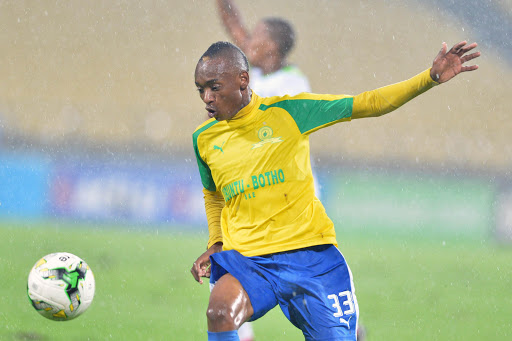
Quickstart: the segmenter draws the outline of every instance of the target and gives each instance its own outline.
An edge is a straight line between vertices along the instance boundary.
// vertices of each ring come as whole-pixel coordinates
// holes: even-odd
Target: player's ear
[[[241,71],[240,76],[240,90],[244,90],[248,87],[249,83],[249,75],[247,71]]]

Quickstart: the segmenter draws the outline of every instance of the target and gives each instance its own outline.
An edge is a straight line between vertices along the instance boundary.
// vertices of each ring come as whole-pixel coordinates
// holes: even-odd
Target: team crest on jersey
[[[254,149],[259,148],[268,143],[277,143],[282,142],[282,141],[281,137],[273,137],[273,129],[267,126],[263,126],[265,127],[260,128],[258,132],[258,137],[261,141],[253,145],[252,149]]]

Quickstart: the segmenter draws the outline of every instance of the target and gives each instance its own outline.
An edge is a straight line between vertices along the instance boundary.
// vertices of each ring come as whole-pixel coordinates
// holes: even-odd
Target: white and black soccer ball
[[[95,281],[93,273],[84,260],[73,254],[65,252],[59,252],[47,255],[37,261],[31,270],[28,277],[28,296],[34,308],[43,316],[49,319],[59,321],[65,321],[73,319],[85,312],[92,302],[95,291]]]

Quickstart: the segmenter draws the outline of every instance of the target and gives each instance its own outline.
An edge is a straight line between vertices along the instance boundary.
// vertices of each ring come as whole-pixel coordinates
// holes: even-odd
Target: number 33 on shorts
[[[326,297],[330,300],[332,300],[335,302],[331,305],[336,311],[333,316],[340,319],[340,323],[346,324],[350,330],[350,326],[349,322],[351,317],[356,311],[355,307],[352,293],[349,291],[344,291],[337,294],[331,294]],[[348,320],[344,319],[343,316],[350,316]]]

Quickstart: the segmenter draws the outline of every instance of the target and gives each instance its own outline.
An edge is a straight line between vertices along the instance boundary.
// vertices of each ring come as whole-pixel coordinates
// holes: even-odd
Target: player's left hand
[[[478,69],[478,65],[463,66],[464,63],[480,56],[480,52],[476,52],[466,55],[467,52],[477,47],[477,43],[473,43],[468,45],[466,41],[463,41],[456,44],[447,52],[447,44],[443,43],[440,51],[434,60],[433,63],[430,74],[433,80],[439,83],[444,83],[451,79],[461,72],[472,71]]]

